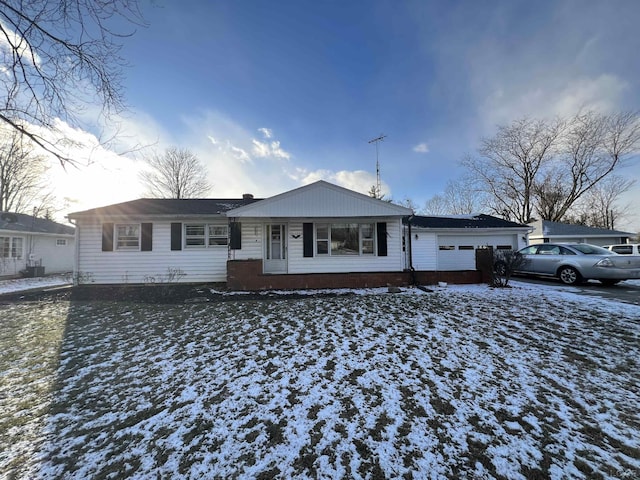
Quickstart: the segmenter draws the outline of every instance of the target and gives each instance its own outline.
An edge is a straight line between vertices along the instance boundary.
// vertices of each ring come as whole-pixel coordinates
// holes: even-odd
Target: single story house
[[[415,278],[411,263],[411,243],[416,235],[413,251],[420,269],[453,269],[474,271],[474,276],[459,276],[459,281],[474,282],[481,278],[475,270],[475,264],[467,259],[467,246],[519,246],[519,239],[528,232],[528,227],[499,226],[479,216],[463,220],[477,227],[473,229],[449,224],[422,223],[421,217],[414,217],[411,226],[402,223],[414,213],[410,209],[322,181],[319,181],[266,199],[256,199],[248,194],[241,199],[141,199],[69,214],[69,218],[76,224],[76,279],[81,284],[142,284],[172,282],[226,282],[228,288],[234,290],[309,288],[366,287],[410,284]],[[454,262],[438,252],[439,244],[456,246],[455,251],[465,256],[465,261]]]
[[[410,249],[406,249],[405,265],[411,266],[417,271],[452,271],[475,270],[476,266],[475,251],[479,249],[507,250],[523,248],[528,245],[528,237],[531,227],[485,214],[441,216],[414,216],[405,220],[405,245],[410,245]]]
[[[73,227],[42,218],[35,217],[27,214],[5,212],[0,214],[0,277],[9,278],[22,275],[35,276],[40,276],[46,273],[63,273],[70,272],[74,269],[75,231]]]
[[[587,243],[601,246],[605,245],[623,243],[628,243],[630,239],[636,235],[634,233],[615,230],[604,229],[579,225],[568,224],[543,220],[539,220],[528,224],[533,227],[533,231],[529,236],[529,240],[531,244],[549,243]]]

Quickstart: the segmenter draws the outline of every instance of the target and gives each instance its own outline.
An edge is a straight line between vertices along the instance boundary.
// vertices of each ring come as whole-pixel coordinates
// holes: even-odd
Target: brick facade
[[[230,290],[251,291],[277,289],[311,289],[334,288],[367,288],[391,286],[406,286],[411,285],[414,277],[418,284],[425,285],[436,284],[440,282],[447,282],[453,284],[482,283],[482,273],[476,270],[462,271],[447,271],[411,272],[407,271],[395,272],[369,272],[335,273],[285,274],[263,274],[262,259],[255,260],[231,260],[227,262],[227,286]]]

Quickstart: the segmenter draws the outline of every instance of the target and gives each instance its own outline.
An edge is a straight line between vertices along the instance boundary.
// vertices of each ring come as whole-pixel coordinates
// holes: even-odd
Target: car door
[[[563,259],[559,245],[541,244],[538,248],[533,262],[535,271],[537,273],[547,275],[555,275],[555,274]]]
[[[518,271],[525,272],[529,272],[534,273],[534,260],[536,256],[536,252],[538,248],[538,245],[531,245],[520,250],[519,253],[523,255],[524,261],[522,266],[518,268]]]

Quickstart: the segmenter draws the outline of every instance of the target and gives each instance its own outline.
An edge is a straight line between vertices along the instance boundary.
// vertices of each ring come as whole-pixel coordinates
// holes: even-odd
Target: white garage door
[[[442,271],[451,270],[475,270],[475,249],[490,246],[494,249],[498,249],[517,248],[517,234],[504,234],[502,235],[438,235],[438,265],[437,269]]]

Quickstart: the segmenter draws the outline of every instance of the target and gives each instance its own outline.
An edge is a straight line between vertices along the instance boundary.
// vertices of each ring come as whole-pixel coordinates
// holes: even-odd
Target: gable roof
[[[483,214],[476,215],[446,216],[414,216],[406,220],[405,223],[409,222],[413,226],[420,228],[443,229],[500,229],[509,228],[530,229],[531,227],[492,216]]]
[[[0,216],[0,230],[29,233],[40,233],[58,235],[74,235],[75,231],[74,227],[58,223],[48,219],[40,218],[25,214],[17,213],[3,212]]]
[[[528,224],[534,227],[532,237],[547,237],[554,236],[558,237],[567,236],[596,237],[634,236],[634,233],[586,226],[582,225],[569,224],[544,220],[539,220]]]
[[[263,200],[257,203],[234,209],[227,212],[228,217],[253,217],[260,218],[269,217],[292,218],[311,218],[372,217],[405,216],[413,214],[410,209],[381,200],[320,180],[311,184],[300,187]]]
[[[101,218],[114,217],[151,216],[196,216],[223,215],[229,210],[249,204],[260,200],[253,198],[231,199],[150,199],[144,198],[68,214],[68,218],[97,217]]]

